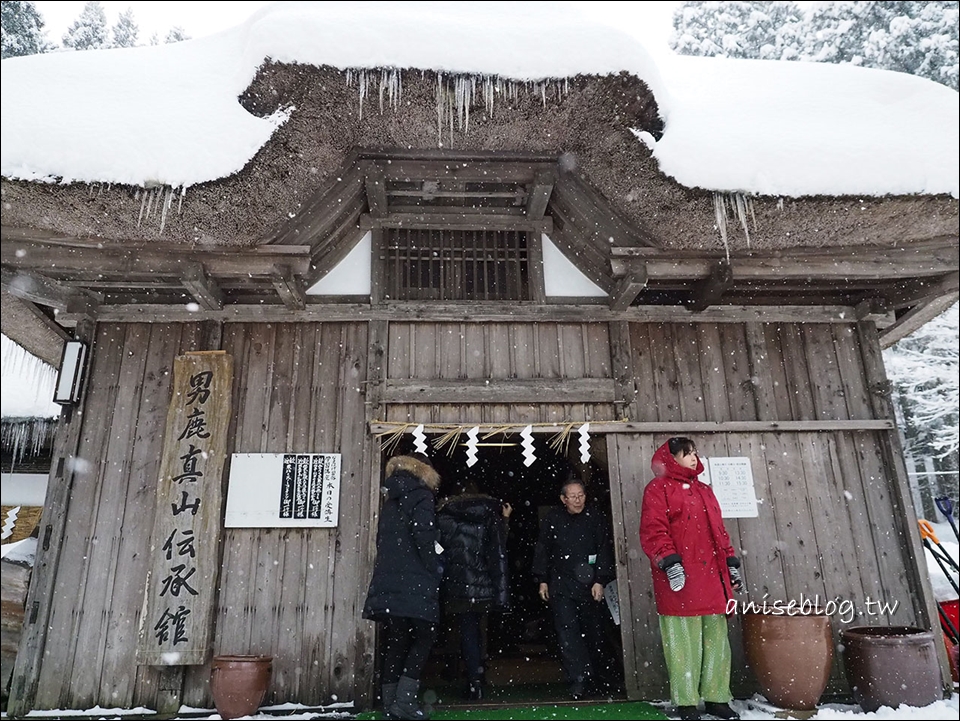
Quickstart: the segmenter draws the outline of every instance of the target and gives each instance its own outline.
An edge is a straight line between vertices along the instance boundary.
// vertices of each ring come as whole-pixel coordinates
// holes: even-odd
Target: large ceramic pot
[[[259,708],[267,691],[272,671],[272,657],[252,655],[219,655],[214,657],[211,672],[211,690],[217,712],[225,721],[236,718],[255,714]]]
[[[883,705],[896,709],[900,704],[923,707],[943,698],[941,675],[933,632],[906,626],[861,626],[848,628],[841,633],[843,662],[846,677],[856,701],[866,712],[875,712]]]
[[[815,708],[829,680],[834,653],[830,618],[827,614],[797,613],[792,615],[758,612],[746,612],[741,618],[745,654],[766,698],[773,704],[787,709],[810,710]]]

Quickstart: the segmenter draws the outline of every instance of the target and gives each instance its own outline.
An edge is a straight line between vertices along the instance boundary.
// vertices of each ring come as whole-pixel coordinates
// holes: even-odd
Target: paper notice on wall
[[[750,459],[746,457],[710,457],[712,458],[700,458],[704,465],[704,472],[699,478],[706,484],[711,485],[719,503],[724,518],[738,518],[757,517],[759,514]]]

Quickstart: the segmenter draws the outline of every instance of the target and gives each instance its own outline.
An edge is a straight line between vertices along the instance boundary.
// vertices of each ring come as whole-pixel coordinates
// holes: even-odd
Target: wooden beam
[[[99,301],[88,296],[78,294],[69,298],[65,310],[58,314],[57,321],[65,327],[71,328],[75,328],[82,324],[92,322],[99,316]]]
[[[464,302],[332,303],[309,295],[306,309],[297,312],[280,305],[265,305],[258,303],[226,305],[222,310],[189,311],[181,304],[167,305],[157,304],[101,305],[97,311],[97,320],[105,322],[197,322],[201,320],[216,320],[228,322],[358,322],[375,320],[441,322],[549,322],[570,323],[625,321],[644,323],[825,323],[848,324],[856,322],[855,307],[847,305],[823,306],[753,306],[745,305],[715,306],[701,312],[694,312],[685,307],[660,305],[634,306],[618,312],[610,309],[601,298],[594,304],[539,304],[527,302]],[[69,311],[58,315],[58,322],[65,325],[71,318]],[[378,263],[374,262],[374,274],[376,279]],[[372,289],[376,293],[377,284],[374,280]]]
[[[536,172],[535,178],[530,188],[527,200],[526,214],[529,219],[538,220],[544,217],[557,177],[556,168],[549,171],[541,169]]]
[[[960,293],[955,292],[944,296],[938,297],[924,304],[919,305],[897,319],[895,323],[884,329],[880,335],[881,346],[885,349],[912,333],[957,302],[960,297]]]
[[[417,213],[406,213],[392,212],[382,218],[376,218],[369,214],[362,215],[360,219],[360,227],[364,229],[381,228],[407,228],[449,230],[526,230],[535,229],[548,234],[552,231],[552,220],[548,217],[532,222],[523,215],[495,214],[464,214],[453,212],[437,212],[425,211]]]
[[[287,266],[277,267],[276,273],[272,276],[272,282],[285,306],[293,310],[303,310],[306,306],[306,295],[299,280]]]
[[[537,171],[556,166],[556,157],[547,162],[520,160],[426,160],[395,158],[383,165],[385,176],[388,181],[421,181],[425,180],[497,183],[520,183],[527,184],[533,182]]]
[[[181,280],[182,284],[194,298],[201,307],[207,310],[222,310],[224,303],[223,293],[215,281],[210,278],[201,264],[192,263],[185,267]]]
[[[380,165],[372,164],[367,171],[365,177],[365,184],[368,204],[371,216],[376,217],[382,217],[386,215],[388,211],[388,200],[386,190],[386,182],[383,169]]]
[[[520,403],[613,403],[616,397],[614,380],[605,378],[553,379],[466,379],[448,380],[386,379],[382,399],[386,403],[495,403],[499,404]]]
[[[958,264],[934,258],[877,258],[868,256],[820,261],[800,255],[795,258],[731,258],[733,280],[769,280],[773,281],[819,279],[827,278],[845,281],[881,281],[896,278],[940,275],[956,271]],[[652,280],[678,280],[708,278],[717,259],[671,258],[665,257],[660,259],[650,258],[611,259],[611,268],[615,277],[626,275],[639,265],[644,263]]]
[[[893,312],[881,298],[870,298],[857,304],[855,309],[856,313],[856,317],[858,321],[867,321],[875,323],[881,326],[886,326],[891,324],[896,320]]]
[[[895,247],[846,246],[834,249],[787,249],[775,251],[756,251],[731,255],[729,259],[732,267],[734,280],[755,279],[783,280],[796,279],[888,280],[892,278],[946,275],[960,271],[960,251],[954,237]],[[611,265],[613,276],[624,276],[636,264],[645,263],[652,279],[687,279],[708,277],[713,264],[726,259],[723,254],[712,252],[663,250],[659,249],[613,247]]]
[[[276,264],[289,265],[296,275],[305,275],[309,269],[310,246],[275,245],[246,248],[221,247],[206,249],[198,249],[161,243],[115,244],[73,239],[41,242],[29,240],[7,240],[5,228],[3,241],[0,245],[0,258],[4,266],[21,270],[32,270],[42,273],[55,267],[58,275],[69,275],[75,272],[95,272],[103,275],[141,273],[157,276],[181,277],[185,264],[200,263],[212,277],[270,277]]]
[[[907,283],[895,290],[883,294],[884,305],[890,309],[899,309],[912,307],[918,304],[930,302],[940,296],[947,295],[960,291],[960,273],[954,272],[938,279],[920,279]]]
[[[22,300],[39,305],[53,308],[59,311],[65,310],[69,299],[78,292],[59,282],[29,271],[14,271],[4,268],[0,273],[0,280],[4,291]]]
[[[809,421],[751,421],[699,422],[695,421],[663,422],[590,422],[589,432],[596,435],[621,433],[667,435],[704,433],[759,433],[782,432],[798,433],[805,432],[817,433],[826,432],[870,432],[895,429],[894,421],[885,419],[865,419],[861,420]],[[370,423],[370,432],[374,434],[394,433],[401,426],[409,426],[407,432],[412,433],[417,424],[413,421],[408,424],[378,422]],[[462,425],[465,429],[477,424],[466,420],[461,424],[424,424],[423,431],[428,434],[439,434],[449,432],[452,426]],[[535,434],[555,434],[566,430],[569,425],[565,424],[534,424],[531,430]],[[527,424],[497,424],[498,432],[516,434],[521,432]],[[572,419],[572,423],[587,422]]]
[[[630,275],[624,277],[619,280],[614,290],[609,297],[609,306],[612,311],[622,311],[627,309],[648,284],[648,276],[644,267],[639,268],[634,268]]]
[[[692,297],[687,305],[691,310],[699,312],[719,303],[723,295],[731,286],[733,279],[733,272],[729,263],[724,260],[712,266],[708,277],[697,282],[694,287]]]

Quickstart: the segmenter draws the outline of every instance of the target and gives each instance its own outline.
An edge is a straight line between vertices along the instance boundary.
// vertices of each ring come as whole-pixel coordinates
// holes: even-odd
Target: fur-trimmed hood
[[[435,492],[440,484],[440,477],[438,473],[430,464],[412,456],[402,455],[391,458],[388,462],[386,468],[386,475],[388,479],[400,472],[404,472],[413,476],[420,480],[426,487]]]

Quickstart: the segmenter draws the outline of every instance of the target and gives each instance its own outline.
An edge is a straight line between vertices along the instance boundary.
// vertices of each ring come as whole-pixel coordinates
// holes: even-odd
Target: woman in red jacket
[[[677,706],[680,719],[697,719],[699,701],[703,697],[705,713],[724,719],[738,719],[738,714],[728,705],[732,697],[730,690],[731,654],[726,618],[727,602],[734,592],[743,590],[740,564],[723,523],[719,504],[711,488],[697,478],[703,470],[694,442],[689,438],[673,437],[655,452],[651,465],[655,477],[645,488],[641,507],[640,536],[641,547],[650,560],[663,649],[669,674],[672,702]]]

